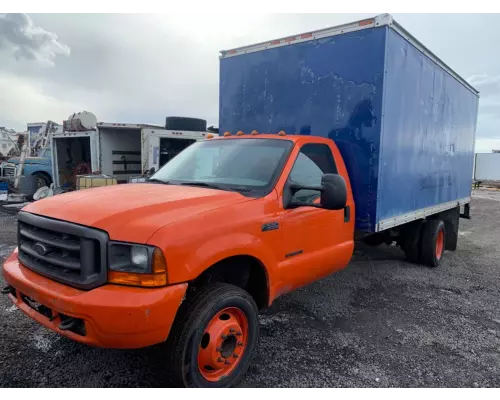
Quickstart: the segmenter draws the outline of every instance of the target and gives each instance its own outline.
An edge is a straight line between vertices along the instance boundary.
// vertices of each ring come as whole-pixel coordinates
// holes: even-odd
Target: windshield
[[[253,191],[266,191],[271,189],[280,173],[292,146],[292,141],[271,139],[223,139],[219,140],[210,140],[194,143],[176,156],[150,178],[154,180],[176,184],[200,184],[200,186],[211,186],[228,190]]]
[[[38,157],[45,157],[50,158],[50,154],[51,152],[50,148],[45,148],[47,149],[41,149],[39,153]]]

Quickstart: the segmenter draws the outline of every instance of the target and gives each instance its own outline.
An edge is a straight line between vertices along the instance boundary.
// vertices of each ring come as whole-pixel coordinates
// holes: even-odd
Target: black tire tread
[[[193,131],[199,131],[203,132],[207,130],[207,121],[199,118],[181,117],[172,116],[166,118],[165,129],[170,130]]]
[[[43,179],[45,183],[45,186],[50,187],[51,182],[52,184],[50,177],[46,174],[42,172],[36,172],[32,174],[38,178]],[[38,190],[38,187],[37,188]]]
[[[167,352],[168,378],[171,384],[176,387],[184,387],[183,376],[180,372],[183,368],[184,356],[184,344],[189,338],[191,327],[197,319],[214,306],[216,302],[220,301],[223,296],[237,295],[243,297],[251,303],[256,314],[258,314],[258,309],[254,300],[250,294],[244,290],[236,286],[225,283],[213,283],[197,289],[195,293],[187,297],[181,306],[170,332],[167,342]],[[231,382],[232,385],[236,384],[242,377],[243,373],[236,381]]]
[[[436,259],[435,252],[436,238],[438,231],[442,229],[444,231],[445,239],[444,237],[446,243],[446,232],[445,225],[443,221],[439,219],[429,219],[426,223],[423,228],[421,242],[421,260],[423,264],[433,268],[439,267],[440,260]]]

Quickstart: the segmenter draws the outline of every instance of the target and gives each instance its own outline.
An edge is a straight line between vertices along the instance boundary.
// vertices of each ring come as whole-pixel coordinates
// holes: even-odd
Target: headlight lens
[[[148,254],[148,249],[144,247],[135,246],[131,246],[131,257],[132,263],[133,265],[145,270],[148,268],[148,263],[149,259]]]
[[[154,247],[130,244],[118,243],[115,242],[110,244],[109,251],[109,266],[111,270],[115,271],[139,273],[152,273],[151,263]]]

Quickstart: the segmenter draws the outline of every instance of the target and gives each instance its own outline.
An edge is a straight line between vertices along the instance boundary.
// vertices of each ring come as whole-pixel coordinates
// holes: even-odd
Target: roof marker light
[[[359,22],[359,26],[364,26],[369,25],[375,22],[374,21],[373,19],[366,19],[368,20],[364,20]]]
[[[231,133],[229,132],[225,132],[223,136],[226,137],[231,136]]]
[[[277,134],[280,136],[285,136],[286,134],[286,132],[285,131],[281,131]]]
[[[239,131],[235,134],[238,136],[243,136],[245,133],[243,131]]]
[[[251,135],[257,135],[260,133],[258,131],[254,130],[251,132]]]
[[[209,133],[206,137],[207,139],[211,139],[215,136],[214,135],[210,133],[210,135]]]

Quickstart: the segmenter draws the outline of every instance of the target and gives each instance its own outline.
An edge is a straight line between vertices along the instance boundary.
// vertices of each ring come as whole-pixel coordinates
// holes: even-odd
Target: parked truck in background
[[[37,180],[36,186],[39,188],[45,186],[49,186],[53,182],[52,175],[51,148],[50,147],[40,148],[37,156],[30,156],[25,158],[23,170],[20,175],[27,176],[32,175],[36,176]],[[20,157],[13,157],[6,162],[15,168],[19,168]]]
[[[491,153],[476,153],[475,157],[474,172],[474,180],[479,183],[482,182],[500,182],[500,152],[493,152]]]
[[[235,385],[248,368],[259,338],[258,310],[270,305],[277,297],[347,267],[352,256],[356,236],[398,243],[411,261],[437,268],[445,250],[456,250],[461,206],[467,217],[471,191],[478,93],[387,15],[375,18],[222,52],[220,70],[220,136],[210,135],[184,149],[145,183],[113,186],[59,195],[28,205],[19,214],[19,246],[4,264],[4,277],[9,286],[3,290],[20,309],[44,326],[81,343],[111,348],[137,348],[164,342],[165,379],[182,386],[215,387]]]
[[[77,175],[89,174],[98,171],[106,175],[117,177],[118,183],[127,183],[130,178],[145,174],[149,171],[158,169],[186,147],[198,140],[204,139],[208,133],[206,129],[206,121],[196,118],[174,117],[166,117],[166,127],[146,124],[114,123],[98,122],[94,115],[78,113],[73,115],[65,124],[64,132],[52,135],[51,140],[53,163],[53,173],[55,186],[68,190],[74,189]]]

